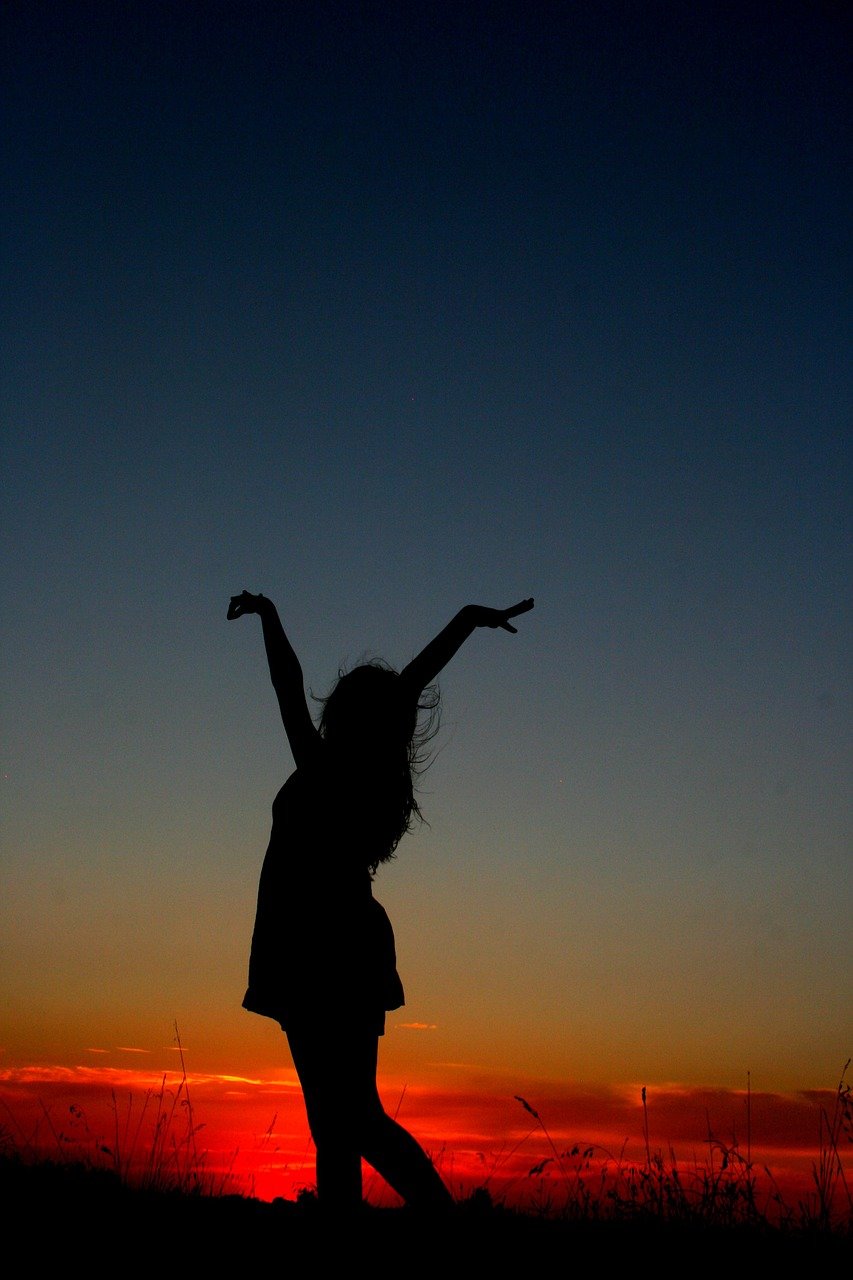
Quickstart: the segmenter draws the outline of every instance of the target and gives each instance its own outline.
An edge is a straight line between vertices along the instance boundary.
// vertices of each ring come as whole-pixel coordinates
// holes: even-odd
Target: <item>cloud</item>
[[[146,1054],[150,1053],[150,1050],[142,1048],[126,1046],[115,1046],[118,1052],[137,1054]]]
[[[421,1022],[407,1022],[405,1023],[395,1023],[396,1028],[414,1031],[425,1031],[437,1029],[437,1024],[429,1024]]]
[[[406,1109],[413,1126],[420,1123],[483,1145],[499,1131],[511,1142],[521,1141],[530,1130],[545,1127],[559,1147],[593,1143],[618,1152],[625,1140],[634,1145],[643,1143],[644,1119],[640,1085],[574,1085],[545,1080],[508,1078],[463,1064],[453,1064],[464,1076],[456,1089],[451,1079],[441,1086],[407,1084]],[[748,1119],[752,1146],[763,1150],[810,1153],[817,1147],[820,1109],[831,1114],[836,1095],[830,1090],[789,1093],[751,1092],[748,1117],[746,1090],[669,1084],[648,1087],[646,1101],[651,1148],[666,1150],[671,1143],[688,1152],[708,1152],[709,1138],[728,1145],[746,1142]],[[541,1119],[537,1121],[517,1099],[520,1094]]]
[[[250,1086],[260,1086],[269,1083],[256,1079],[224,1074],[200,1073],[183,1077],[183,1073],[81,1064],[76,1066],[40,1065],[0,1068],[0,1087],[22,1091],[37,1091],[40,1097],[55,1092],[64,1096],[69,1088],[88,1091],[133,1090],[144,1091],[177,1088],[183,1080],[194,1089],[213,1087],[217,1089],[235,1084]]]
[[[454,1070],[471,1071],[478,1072],[486,1069],[481,1064],[458,1061],[427,1062],[428,1067]]]
[[[481,1068],[456,1064],[460,1088],[451,1079],[443,1083],[406,1081],[405,1112],[409,1120],[452,1140],[488,1149],[496,1140],[518,1142],[541,1125],[516,1098],[522,1095],[559,1147],[591,1142],[618,1150],[626,1138],[633,1146],[643,1141],[644,1118],[640,1086],[571,1085],[536,1079],[508,1078]],[[817,1148],[821,1109],[832,1115],[835,1092],[814,1090],[791,1093],[751,1092],[748,1116],[745,1090],[666,1084],[647,1088],[646,1110],[651,1146],[656,1150],[675,1144],[686,1153],[708,1151],[709,1137],[727,1144],[746,1141],[748,1119],[753,1149],[808,1153]],[[295,1072],[252,1078],[226,1073],[192,1073],[88,1064],[72,1066],[33,1065],[0,1068],[0,1089],[6,1097],[29,1098],[57,1104],[107,1097],[113,1092],[156,1093],[163,1089],[175,1091],[184,1083],[199,1103],[243,1095],[259,1105],[265,1097],[299,1096],[300,1088]],[[385,1074],[380,1083],[391,1092],[399,1082]],[[410,1030],[430,1030],[432,1025],[414,1023]]]

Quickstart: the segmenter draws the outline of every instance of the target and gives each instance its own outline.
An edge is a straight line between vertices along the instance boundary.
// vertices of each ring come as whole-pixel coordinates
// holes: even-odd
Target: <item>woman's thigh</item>
[[[361,1022],[330,1023],[312,1016],[301,1016],[288,1021],[286,1032],[291,1052],[304,1094],[309,1123],[316,1143],[333,1138],[338,1141],[349,1139],[357,1144],[365,1131],[383,1112],[376,1085],[378,1036]]]

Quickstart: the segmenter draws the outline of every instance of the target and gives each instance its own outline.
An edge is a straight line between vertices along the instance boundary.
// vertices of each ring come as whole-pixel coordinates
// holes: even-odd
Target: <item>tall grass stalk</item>
[[[75,1103],[68,1107],[68,1128],[56,1124],[49,1108],[40,1101],[42,1120],[53,1142],[46,1145],[37,1129],[29,1138],[23,1134],[5,1144],[16,1157],[29,1164],[44,1161],[77,1165],[92,1170],[109,1170],[123,1183],[146,1190],[201,1195],[219,1195],[231,1190],[235,1152],[226,1171],[214,1174],[206,1168],[207,1153],[199,1149],[197,1137],[205,1125],[196,1123],[181,1038],[175,1025],[175,1039],[180,1061],[180,1079],[170,1084],[165,1072],[157,1089],[148,1089],[141,1099],[129,1091],[124,1101],[111,1089],[111,1138],[92,1133],[85,1111]]]
[[[707,1117],[707,1156],[682,1169],[671,1145],[666,1154],[653,1148],[650,1135],[649,1102],[646,1086],[641,1089],[643,1157],[638,1163],[625,1159],[627,1140],[618,1156],[596,1144],[576,1143],[561,1152],[538,1111],[524,1098],[516,1094],[516,1101],[535,1119],[551,1153],[531,1167],[526,1177],[537,1180],[532,1207],[574,1219],[656,1220],[663,1222],[718,1228],[752,1227],[827,1231],[850,1230],[853,1225],[853,1199],[840,1152],[844,1142],[853,1142],[853,1097],[846,1076],[849,1060],[838,1083],[831,1115],[822,1107],[819,1114],[819,1155],[813,1166],[814,1196],[792,1207],[784,1198],[768,1166],[755,1167],[752,1157],[751,1078],[747,1078],[746,1117],[746,1149],[742,1151],[735,1136],[726,1142],[715,1134]]]
[[[843,1068],[836,1090],[832,1116],[822,1106],[819,1121],[819,1159],[811,1168],[816,1190],[816,1201],[813,1206],[801,1205],[801,1211],[806,1215],[811,1211],[817,1225],[827,1228],[832,1227],[837,1208],[837,1201],[844,1196],[848,1220],[853,1216],[853,1199],[844,1169],[839,1147],[843,1139],[853,1143],[853,1099],[851,1095],[851,1086],[845,1078],[852,1062],[849,1058]]]

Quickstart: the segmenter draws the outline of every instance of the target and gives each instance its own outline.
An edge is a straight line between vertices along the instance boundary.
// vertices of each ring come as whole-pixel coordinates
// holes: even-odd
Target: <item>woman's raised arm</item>
[[[505,610],[494,609],[477,605],[465,605],[445,628],[402,671],[400,677],[406,694],[417,698],[425,687],[433,681],[477,627],[500,628],[514,634],[517,630],[508,620],[533,609],[534,601],[531,597]]]
[[[241,595],[232,597],[226,618],[233,620],[249,613],[260,614],[271,680],[277,696],[283,723],[296,765],[301,767],[317,749],[319,734],[312,720],[305,695],[303,674],[300,663],[285,633],[274,604],[264,596],[243,591]]]

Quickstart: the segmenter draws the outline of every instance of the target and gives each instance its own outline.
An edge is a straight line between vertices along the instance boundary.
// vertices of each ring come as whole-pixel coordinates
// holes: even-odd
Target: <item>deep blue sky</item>
[[[246,586],[276,598],[314,690],[326,691],[340,663],[370,651],[404,663],[462,603],[538,598],[516,637],[477,635],[446,677],[443,749],[424,783],[430,823],[378,886],[405,940],[412,1016],[450,1028],[440,1053],[536,1058],[551,1070],[739,1078],[750,1063],[774,1068],[787,1038],[795,1075],[834,1073],[850,1043],[843,991],[847,677],[848,200],[843,28],[834,5],[600,3],[553,5],[9,4],[5,19],[4,451],[9,483],[3,580],[9,745],[10,959],[16,1021],[7,1041],[19,1055],[116,1024],[134,1007],[145,1027],[197,1012],[236,1042],[247,932],[272,795],[289,767],[252,620],[226,626],[227,597]]]

